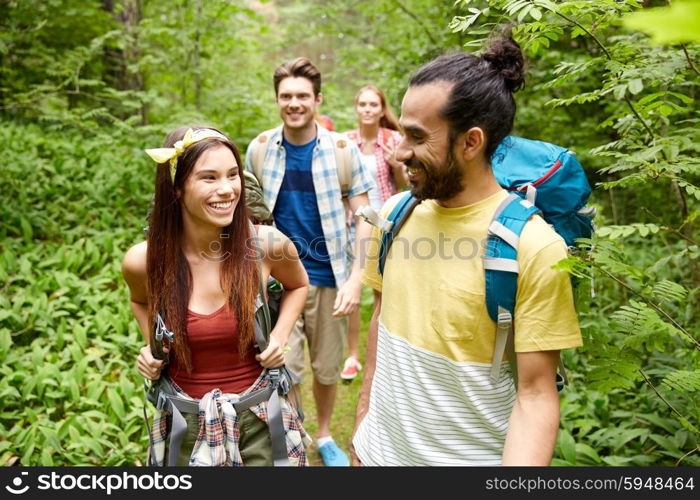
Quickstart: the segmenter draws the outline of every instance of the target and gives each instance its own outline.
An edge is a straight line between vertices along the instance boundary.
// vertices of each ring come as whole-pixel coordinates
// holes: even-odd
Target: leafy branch
[[[534,5],[538,5],[542,7],[565,20],[578,28],[589,36],[603,52],[609,61],[614,61],[614,59],[609,51],[596,35],[587,29],[587,28],[577,21],[564,14],[552,3],[548,1],[538,0],[530,0]],[[629,108],[645,129],[649,135],[653,144],[655,139],[655,135],[650,127],[637,111],[630,99],[629,96],[625,95],[624,99]]]
[[[611,273],[599,265],[595,267],[628,291],[632,293],[667,319],[681,332],[692,342],[697,350],[700,350],[700,343],[684,328],[671,316],[659,306],[635,289],[616,276]]]
[[[681,47],[684,53],[689,66],[696,74],[700,75],[700,72],[694,64],[692,59],[688,52],[685,44],[681,44]]]
[[[401,10],[414,20],[418,24],[428,37],[435,46],[439,46],[439,42],[435,39],[430,30],[423,24],[418,16],[407,8],[403,3],[398,0],[392,0],[393,3]]]
[[[532,7],[540,7],[563,19],[567,22],[576,27],[589,36],[603,52],[609,61],[614,62],[615,60],[609,50],[597,36],[590,30],[586,28],[583,24],[561,12],[561,11],[554,3],[549,0],[528,0]],[[623,99],[634,116],[646,131],[649,137],[648,145],[653,145],[656,140],[656,136],[652,129],[640,114],[632,102],[629,96],[625,94]],[[676,180],[671,180],[671,186],[680,206],[684,218],[688,217],[688,205],[683,191]],[[662,151],[661,153],[665,161],[670,161],[666,151]],[[691,61],[687,52],[684,47],[684,50],[693,70],[697,71]],[[689,235],[691,231],[689,227],[688,231]],[[618,72],[617,77],[621,76]]]
[[[640,369],[638,371],[642,376],[644,380],[652,389],[656,394],[669,408],[674,413],[681,419],[681,421],[689,425],[694,428],[684,416],[677,410],[673,406],[658,390],[644,372],[644,371]]]
[[[684,234],[680,231],[676,229],[666,225],[662,225],[661,228],[676,235],[681,238],[687,241],[693,245],[697,245],[700,246],[700,243],[689,236]],[[660,217],[659,217],[648,209],[647,207],[641,207],[646,213],[653,217],[658,221],[661,221]]]

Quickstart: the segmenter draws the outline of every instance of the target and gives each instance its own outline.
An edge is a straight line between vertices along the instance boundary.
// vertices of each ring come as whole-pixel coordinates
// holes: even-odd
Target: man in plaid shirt
[[[249,145],[246,156],[246,169],[255,174],[263,189],[266,202],[273,214],[277,227],[294,242],[309,277],[311,287],[305,307],[289,340],[290,351],[286,357],[287,366],[299,374],[304,371],[304,339],[308,341],[314,379],[313,388],[319,426],[317,444],[325,466],[343,466],[349,464],[347,456],[331,438],[330,423],[336,395],[347,325],[346,316],[358,308],[361,294],[361,245],[371,234],[371,226],[357,218],[357,233],[352,270],[349,264],[349,248],[343,195],[354,213],[360,206],[369,204],[367,192],[372,183],[362,166],[358,149],[351,141],[320,126],[313,119],[322,100],[320,72],[307,58],[298,58],[281,64],[275,71],[273,78],[277,104],[283,124],[256,137]],[[340,150],[350,162],[347,193],[342,192],[337,159],[342,157]]]

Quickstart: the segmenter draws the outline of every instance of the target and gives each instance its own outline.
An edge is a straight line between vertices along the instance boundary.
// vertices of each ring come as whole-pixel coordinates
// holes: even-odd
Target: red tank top
[[[188,310],[187,323],[187,333],[192,363],[192,373],[188,374],[184,368],[179,365],[175,356],[172,356],[169,371],[172,380],[190,396],[198,399],[211,390],[218,388],[224,393],[241,393],[253,384],[262,371],[262,366],[254,359],[257,351],[254,345],[241,357],[238,353],[238,325],[235,313],[225,305],[218,310],[208,315],[199,314]]]

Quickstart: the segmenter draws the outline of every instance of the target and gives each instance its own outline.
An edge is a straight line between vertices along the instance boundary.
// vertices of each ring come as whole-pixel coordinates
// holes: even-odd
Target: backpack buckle
[[[279,387],[281,374],[279,368],[276,368],[272,369],[268,369],[268,376],[270,380],[270,383],[273,389],[277,389]]]
[[[564,376],[561,373],[557,372],[556,374],[555,381],[557,392],[560,393],[564,390],[566,384],[566,380]]]
[[[393,222],[387,220],[380,217],[377,213],[370,205],[365,205],[360,207],[356,210],[355,215],[361,217],[368,223],[378,228],[384,232],[390,231],[393,226]]]
[[[499,310],[497,318],[497,325],[505,325],[509,326],[513,323],[512,315],[509,311],[499,306]]]
[[[156,319],[156,325],[154,335],[156,341],[162,342],[164,336],[166,338],[171,342],[172,342],[174,338],[174,334],[166,327],[162,318],[160,314],[157,314]]]
[[[156,399],[155,406],[158,411],[163,411],[168,408],[167,407],[168,405],[168,401],[167,397],[162,391],[158,390]]]

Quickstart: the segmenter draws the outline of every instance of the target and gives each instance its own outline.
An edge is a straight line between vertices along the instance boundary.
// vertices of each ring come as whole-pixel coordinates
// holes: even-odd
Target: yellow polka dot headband
[[[171,180],[174,183],[178,158],[184,152],[186,148],[202,140],[210,138],[217,138],[228,142],[228,140],[223,134],[211,129],[202,129],[194,130],[190,128],[186,132],[182,139],[178,141],[170,148],[164,148],[146,149],[145,151],[153,160],[159,164],[169,162],[170,166]]]

